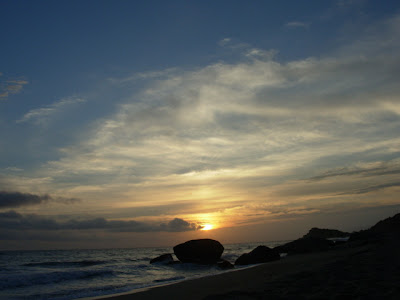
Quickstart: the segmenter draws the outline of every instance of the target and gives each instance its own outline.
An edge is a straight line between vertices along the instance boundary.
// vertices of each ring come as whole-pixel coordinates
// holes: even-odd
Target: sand
[[[352,243],[335,247],[335,249],[324,252],[289,256],[281,260],[267,263],[244,269],[227,272],[213,276],[205,277],[133,292],[121,295],[108,296],[100,299],[128,300],[145,299],[283,299],[400,299],[400,269],[399,240],[391,240],[374,243]]]

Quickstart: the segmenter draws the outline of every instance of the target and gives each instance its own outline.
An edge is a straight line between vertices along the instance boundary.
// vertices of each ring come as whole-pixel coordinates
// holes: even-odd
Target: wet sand
[[[400,268],[399,241],[393,239],[376,243],[356,243],[339,246],[332,250],[323,252],[290,256],[280,260],[259,265],[250,268],[222,273],[218,275],[183,281],[178,283],[146,289],[120,295],[109,296],[97,299],[127,300],[146,299],[274,299],[400,299]]]

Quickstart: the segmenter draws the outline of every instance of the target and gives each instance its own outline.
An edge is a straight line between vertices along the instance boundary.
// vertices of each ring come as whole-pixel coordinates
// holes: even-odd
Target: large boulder
[[[191,240],[181,244],[175,246],[173,249],[176,256],[181,262],[187,263],[210,264],[215,264],[219,261],[224,249],[221,243],[215,240],[209,239],[199,239],[197,240]]]
[[[171,264],[174,263],[174,260],[171,254],[167,253],[169,254],[163,254],[155,258],[150,260],[150,264],[157,263],[167,264]]]
[[[334,245],[334,242],[323,238],[319,238],[310,237],[306,238],[301,238],[283,245],[273,248],[280,253],[286,253],[290,255],[295,254],[305,253],[309,253],[323,251],[331,249]]]
[[[259,246],[255,248],[255,249],[248,253],[246,253],[242,255],[235,261],[235,265],[247,265],[252,264],[263,263],[280,259],[280,257],[279,253],[275,250],[265,246]]]

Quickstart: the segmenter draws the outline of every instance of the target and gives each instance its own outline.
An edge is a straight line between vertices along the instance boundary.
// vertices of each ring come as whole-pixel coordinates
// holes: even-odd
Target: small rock
[[[217,263],[217,266],[221,269],[225,270],[234,268],[234,265],[228,261],[223,259],[221,260]]]
[[[259,246],[256,248],[248,253],[246,253],[242,255],[235,261],[235,265],[247,265],[252,264],[263,263],[280,259],[280,257],[279,253],[275,250],[265,246]]]
[[[174,260],[171,254],[163,254],[155,258],[150,260],[150,264],[156,263],[171,264],[175,261]]]

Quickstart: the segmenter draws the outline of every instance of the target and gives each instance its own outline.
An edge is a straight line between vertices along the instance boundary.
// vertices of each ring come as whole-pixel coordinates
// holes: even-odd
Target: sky
[[[285,240],[301,237],[312,227],[333,228],[349,231],[364,229],[400,211],[400,6],[398,1],[349,0],[315,1],[243,1],[239,0],[201,1],[54,1],[0,0],[0,249],[54,249],[170,246],[190,239],[211,238],[227,243]]]

